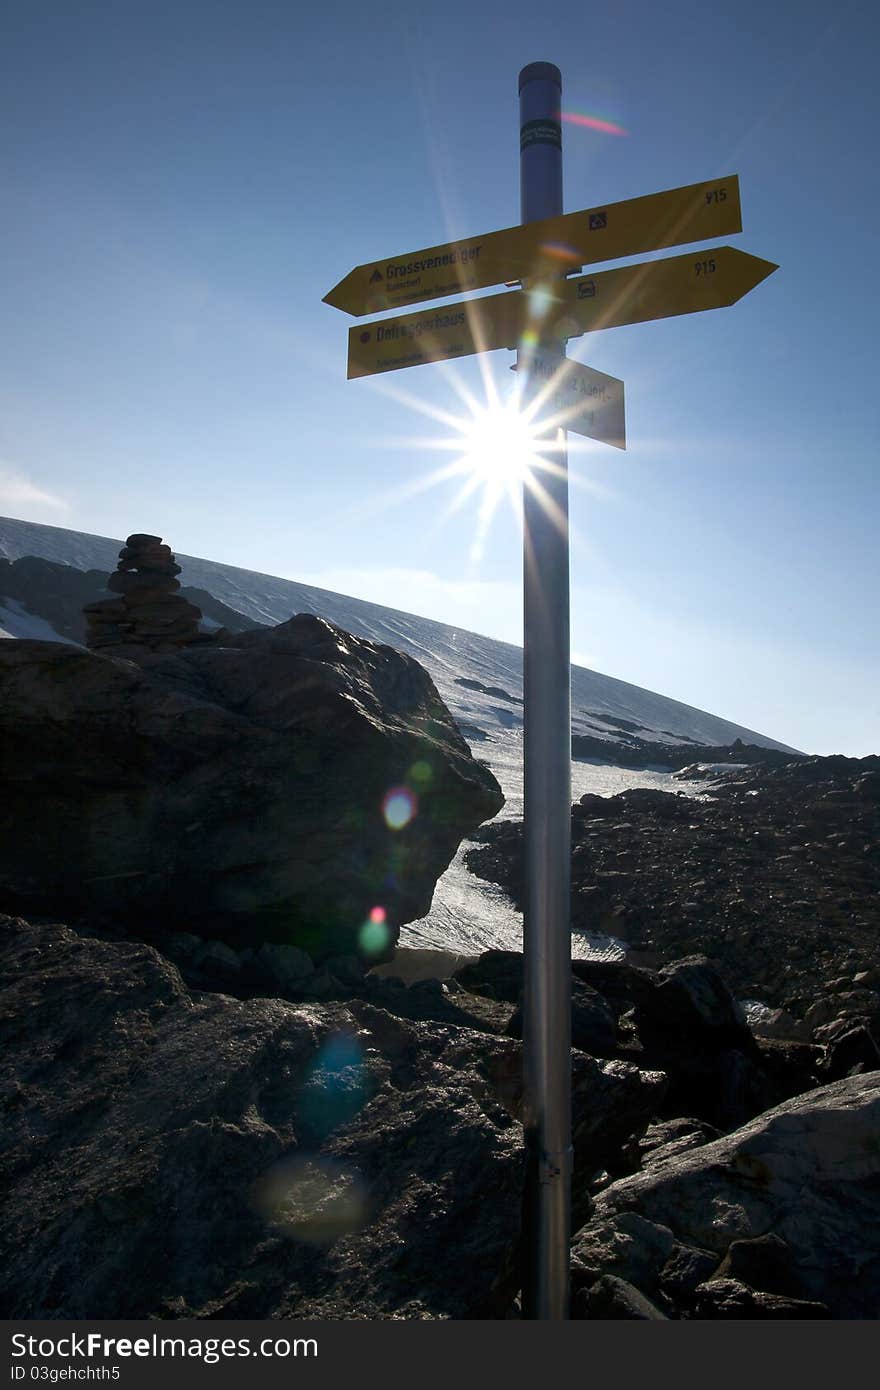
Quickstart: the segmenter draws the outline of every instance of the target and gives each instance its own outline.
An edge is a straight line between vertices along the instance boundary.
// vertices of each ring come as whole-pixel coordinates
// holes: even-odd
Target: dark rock
[[[754,1037],[781,1040],[796,1040],[799,1036],[799,1022],[793,1016],[782,1009],[770,1009],[762,1008],[759,1013],[756,1009],[747,1017],[748,1025]]]
[[[658,1276],[660,1289],[678,1308],[687,1308],[691,1305],[696,1288],[711,1277],[719,1265],[717,1256],[707,1251],[675,1243]]]
[[[518,1069],[518,1044],[444,1026],[403,1022],[364,1003],[295,1005],[187,992],[176,970],[148,946],[81,938],[62,926],[37,927],[0,919],[0,1084],[5,1103],[4,1144],[0,1160],[0,1305],[6,1318],[459,1318],[504,1316],[517,1286],[522,1156],[521,1130],[493,1089],[492,1074]]]
[[[329,957],[323,964],[331,977],[341,985],[351,987],[356,989],[362,985],[365,969],[364,961],[355,955],[354,954]]]
[[[600,1222],[594,1217],[575,1237],[572,1244],[571,1280],[573,1290],[590,1287],[600,1278],[609,1274],[623,1279],[649,1294],[659,1286],[660,1274],[671,1254],[675,1243],[672,1231],[666,1226],[655,1223],[632,1211],[624,1211]],[[596,1199],[597,1206],[603,1202],[604,1193]]]
[[[754,1290],[733,1279],[717,1278],[699,1286],[695,1293],[693,1318],[704,1320],[803,1320],[828,1319],[831,1315],[827,1306],[821,1302],[802,1300]]]
[[[613,1012],[603,997],[595,989],[575,978],[573,982],[571,1033],[572,1046],[596,1056],[609,1057],[616,1052],[616,1020]]]
[[[152,573],[117,572],[110,575],[106,587],[113,592],[125,595],[129,595],[145,591],[156,592],[178,593],[181,583],[175,578],[169,577],[161,581]]]
[[[635,1010],[634,1019],[642,1049],[642,1064],[665,1071],[670,1079],[665,1111],[668,1116],[692,1115],[724,1130],[737,1127],[772,1103],[760,1065],[759,1054],[739,1008],[717,971],[704,957],[692,957],[663,968],[656,977],[654,989],[645,993]]]
[[[241,970],[241,962],[237,953],[231,948],[221,941],[209,941],[197,948],[192,957],[192,964],[213,979],[221,979],[238,975]]]
[[[572,986],[571,1044],[575,1047],[593,1056],[604,1057],[612,1056],[616,1050],[616,1035],[615,1016],[602,996],[589,986],[574,978]],[[523,1028],[522,1003],[519,1003],[505,1031],[508,1036],[521,1038]]]
[[[819,1070],[822,1081],[829,1082],[837,1080],[858,1071],[874,1071],[880,1068],[880,1053],[872,1033],[868,1027],[863,1025],[848,1029],[830,1043],[827,1054]]]
[[[768,1083],[769,1106],[778,1104],[812,1089],[828,1078],[820,1075],[822,1049],[807,1043],[760,1038],[757,1042],[761,1070]]]
[[[741,1010],[719,973],[705,957],[695,956],[674,963],[661,969],[656,979],[656,987],[644,995],[638,1007],[638,1020],[641,1030],[686,1037],[696,1042],[697,1038],[705,1045],[715,1047],[752,1043]]]
[[[455,971],[454,978],[468,991],[516,1004],[522,992],[523,984],[523,957],[521,952],[497,949],[482,952],[478,959]]]
[[[143,549],[161,545],[162,537],[144,533],[135,533],[127,537],[124,547],[120,552],[120,558],[129,558]]]
[[[753,1289],[774,1294],[797,1297],[802,1291],[800,1278],[793,1265],[790,1248],[778,1235],[770,1232],[760,1236],[732,1242],[714,1277],[720,1279],[732,1279],[748,1285]]]
[[[613,1173],[630,1171],[633,1165],[630,1156],[659,1106],[666,1090],[666,1078],[662,1073],[643,1070],[632,1063],[618,1060],[600,1061],[576,1051],[572,1056],[572,1131],[574,1155],[573,1205],[576,1218],[585,1219],[588,1189],[592,1178],[603,1169]]]
[[[622,814],[623,808],[617,797],[605,797],[591,793],[585,793],[572,808],[572,816],[578,819],[599,818],[613,818]]]
[[[141,668],[58,644],[24,641],[1,643],[0,756],[6,788],[0,815],[0,883],[6,902],[35,913],[110,912],[146,929],[153,922],[242,945],[273,939],[297,944],[313,956],[390,953],[401,923],[426,914],[438,875],[446,868],[463,836],[500,808],[503,798],[490,772],[472,757],[427,674],[412,659],[343,632],[318,618],[304,614],[276,628],[229,637],[223,647],[196,644]],[[392,798],[387,819],[382,801]]]
[[[715,1255],[720,1263],[734,1242],[754,1239],[772,1230],[785,1242],[806,1303],[825,1305],[834,1318],[874,1318],[880,1305],[880,1072],[852,1077],[783,1103],[733,1133],[675,1158],[655,1169],[618,1180],[595,1196],[592,1216],[573,1241],[573,1254],[587,1271],[618,1273],[652,1298],[674,1245]],[[740,1294],[738,1289],[700,1292],[700,1316],[750,1316],[736,1307],[752,1308],[754,1317],[783,1316],[771,1293]],[[812,1313],[794,1310],[791,1316],[825,1316],[814,1307]]]
[[[638,1146],[642,1169],[653,1168],[692,1149],[699,1147],[720,1137],[719,1131],[713,1126],[693,1117],[682,1117],[676,1119],[656,1122],[648,1127]]]
[[[634,1286],[614,1275],[605,1275],[580,1295],[573,1315],[578,1318],[594,1320],[666,1320],[666,1316]]]
[[[649,1006],[649,998],[656,988],[655,976],[646,970],[637,968],[622,960],[608,961],[597,959],[584,958],[572,960],[572,970],[575,977],[594,988],[610,1003],[621,1011],[643,1003]]]

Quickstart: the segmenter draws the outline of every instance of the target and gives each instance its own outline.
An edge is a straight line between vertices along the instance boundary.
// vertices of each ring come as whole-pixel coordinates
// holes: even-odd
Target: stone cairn
[[[87,626],[86,640],[88,647],[95,650],[113,647],[121,647],[165,653],[200,640],[199,623],[201,610],[179,595],[180,584],[176,577],[181,569],[168,545],[163,544],[161,537],[143,534],[130,535],[120,552],[117,571],[110,576],[107,587],[121,597],[95,602],[84,607]]]

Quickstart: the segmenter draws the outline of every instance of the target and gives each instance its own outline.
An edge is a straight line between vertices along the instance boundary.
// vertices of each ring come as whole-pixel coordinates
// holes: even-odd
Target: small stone
[[[355,955],[332,956],[324,962],[325,968],[342,986],[358,987],[362,984],[365,971],[365,965]]]
[[[188,959],[202,944],[202,938],[188,932],[179,932],[171,934],[166,943],[168,953],[173,957],[180,956]]]
[[[717,1278],[700,1285],[695,1292],[695,1318],[706,1320],[796,1320],[828,1319],[831,1313],[825,1304],[755,1290],[734,1279]]]
[[[314,968],[311,958],[306,952],[293,945],[273,943],[264,943],[256,953],[255,962],[262,972],[286,989],[296,986],[313,974]]]
[[[595,1320],[666,1320],[666,1316],[643,1294],[629,1282],[614,1275],[604,1275],[581,1296],[577,1305],[576,1317]]]
[[[241,963],[236,951],[221,941],[210,941],[197,948],[192,957],[193,964],[203,968],[216,969],[222,972],[231,972],[236,974],[240,971]]]
[[[113,592],[129,595],[142,590],[156,590],[162,592],[174,592],[180,589],[179,581],[170,576],[160,580],[157,576],[150,574],[144,574],[137,571],[123,572],[117,571],[108,578],[107,587]]]

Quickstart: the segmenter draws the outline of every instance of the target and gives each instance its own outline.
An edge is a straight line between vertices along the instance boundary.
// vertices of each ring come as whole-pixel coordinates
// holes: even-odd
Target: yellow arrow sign
[[[553,287],[554,301],[550,313],[555,331],[565,337],[577,336],[586,332],[729,306],[735,303],[777,269],[777,265],[732,247],[726,246],[621,268],[564,281]]]
[[[424,310],[366,325],[349,329],[348,379],[434,361],[458,358],[497,348],[516,346],[522,332],[524,295],[519,291],[480,299],[472,300],[438,309]]]
[[[533,280],[607,260],[732,234],[742,230],[738,176],[727,177],[530,223],[356,267],[324,297],[324,301],[357,317],[516,280]]]
[[[544,339],[576,337],[586,332],[732,305],[779,267],[774,264],[731,247],[721,247],[564,280],[533,292],[520,290],[476,299],[434,310],[425,310],[349,329],[348,378],[354,378],[439,360],[454,359],[497,348],[537,345]]]

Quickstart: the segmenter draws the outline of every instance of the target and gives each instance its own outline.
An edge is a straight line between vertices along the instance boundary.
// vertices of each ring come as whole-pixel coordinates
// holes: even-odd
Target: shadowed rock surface
[[[81,937],[63,925],[39,925],[0,917],[0,1086],[5,1114],[0,1162],[0,1308],[10,1318],[160,1317],[447,1318],[507,1316],[517,1287],[522,1167],[520,1044],[510,1039],[430,1020],[403,1019],[360,1000],[303,1004],[187,991],[177,970],[149,945]],[[576,1177],[582,1194],[587,1176],[642,1134],[664,1081],[629,1064],[577,1056],[574,1079]]]
[[[148,946],[83,939],[62,927],[30,927],[5,920],[3,927],[2,1021],[4,1094],[2,1303],[7,1317],[462,1317],[503,1313],[517,1278],[513,1261],[519,1221],[520,1131],[489,1081],[493,1055],[516,1051],[516,1044],[437,1026],[409,1024],[364,1004],[299,1007],[266,998],[245,1003],[220,995],[189,995],[175,970]]]
[[[630,721],[604,715],[598,717],[615,728],[615,740],[578,733],[572,735],[572,757],[578,760],[603,762],[633,769],[678,770],[687,768],[690,774],[700,776],[699,765],[694,763],[694,754],[698,755],[701,763],[758,764],[766,766],[778,766],[805,755],[745,742],[738,738],[732,744],[718,745],[698,744],[691,740],[680,743],[666,744],[655,737],[641,738],[633,731],[639,727]]]
[[[669,1315],[706,1318],[826,1317],[875,1319],[880,1311],[880,1072],[857,1075],[787,1101],[725,1137],[652,1165],[648,1170],[612,1184],[597,1196],[593,1215],[573,1241],[573,1279],[576,1292],[609,1273],[627,1281]]]
[[[275,628],[233,635],[134,663],[51,643],[22,641],[0,643],[0,754],[6,782],[0,818],[0,889],[5,904],[23,912],[65,916],[105,911],[132,923],[155,919],[229,941],[285,941],[302,946],[314,958],[355,951],[362,943],[361,928],[375,909],[372,951],[380,957],[394,945],[400,924],[427,913],[435,884],[465,835],[499,810],[504,798],[490,772],[474,760],[428,675],[415,661],[306,614]]]

